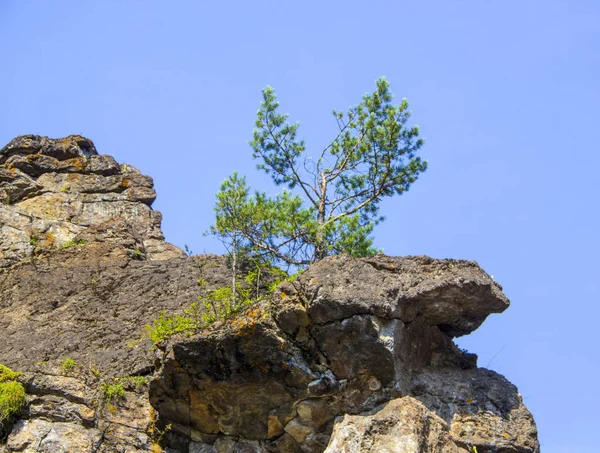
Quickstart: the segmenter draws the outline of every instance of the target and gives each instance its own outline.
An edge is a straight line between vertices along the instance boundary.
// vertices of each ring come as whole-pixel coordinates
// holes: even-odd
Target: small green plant
[[[107,404],[115,403],[124,398],[125,394],[125,389],[122,383],[118,382],[113,384],[103,383],[102,386],[102,390]]]
[[[225,318],[260,300],[272,292],[282,281],[294,281],[301,271],[290,276],[279,268],[264,263],[254,262],[254,270],[248,272],[240,281],[236,279],[234,292],[231,286],[223,287],[207,291],[185,309],[183,314],[173,314],[162,311],[157,319],[145,326],[145,333],[154,344],[158,344],[177,334],[184,333],[190,335],[220,319]],[[201,276],[198,283],[203,289],[207,286],[207,280]],[[204,268],[205,262],[198,261],[200,269]]]
[[[127,347],[132,349],[137,346],[138,343],[143,340],[143,334],[141,337],[133,339],[128,339],[126,342]]]
[[[135,390],[139,390],[148,384],[148,378],[144,376],[136,375],[138,376],[130,376],[119,378],[118,377],[118,381],[123,383],[132,385],[133,386]]]
[[[156,421],[153,421],[149,427],[147,431],[148,435],[152,441],[151,452],[154,453],[162,453],[163,449],[159,446],[165,434],[170,431],[172,426],[171,424],[167,424],[163,429],[159,429],[156,425]]]
[[[135,260],[142,260],[145,258],[145,254],[139,249],[137,248],[132,250],[131,249],[130,254],[131,258]]]
[[[71,240],[64,242],[60,247],[64,249],[74,247],[76,245],[75,241],[71,239]]]
[[[91,373],[96,379],[100,379],[101,375],[101,373],[99,369],[94,367],[90,365],[90,367],[89,369]]]
[[[77,365],[74,359],[70,358],[65,358],[61,363],[61,367],[64,372],[68,372],[73,370],[76,366]]]
[[[40,237],[36,234],[31,234],[30,237],[29,244],[34,247],[36,247],[39,245],[40,241]]]
[[[16,381],[9,381],[7,382],[0,383],[0,426],[5,421],[20,411],[25,402],[25,390],[22,384]]]
[[[165,311],[161,311],[158,319],[155,319],[152,323],[145,326],[146,333],[150,339],[155,345],[178,333],[194,330],[199,326],[197,324],[193,319],[189,317],[176,314],[171,315]]]
[[[88,242],[87,240],[81,239],[76,241],[73,239],[70,240],[65,242],[60,247],[64,249],[73,247],[77,246],[81,246],[87,244]]]
[[[0,365],[0,428],[4,423],[4,422],[19,412],[25,403],[25,390],[22,384],[14,380],[22,373],[14,372],[9,368],[1,364]]]
[[[69,193],[70,191],[70,186],[66,185],[62,187],[60,191],[62,193]]]

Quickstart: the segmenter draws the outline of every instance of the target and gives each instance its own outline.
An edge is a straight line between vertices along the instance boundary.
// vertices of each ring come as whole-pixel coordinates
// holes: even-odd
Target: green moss
[[[6,366],[2,364],[0,364],[0,383],[17,380],[16,379],[23,373],[15,372]]]
[[[0,364],[0,426],[7,420],[19,412],[25,403],[25,390],[22,384],[14,380],[22,373],[15,372],[4,365]]]
[[[0,383],[0,424],[19,412],[25,403],[25,389],[21,383],[14,381],[10,381],[6,382]]]

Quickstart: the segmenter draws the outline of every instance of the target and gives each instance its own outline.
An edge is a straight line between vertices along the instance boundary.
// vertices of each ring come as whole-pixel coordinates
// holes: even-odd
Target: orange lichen
[[[56,243],[56,238],[54,234],[50,232],[43,235],[42,236],[44,241],[43,246],[48,249],[51,249],[55,247]]]
[[[83,170],[86,168],[87,163],[87,159],[83,157],[78,157],[69,160],[69,163],[75,167],[80,169]]]

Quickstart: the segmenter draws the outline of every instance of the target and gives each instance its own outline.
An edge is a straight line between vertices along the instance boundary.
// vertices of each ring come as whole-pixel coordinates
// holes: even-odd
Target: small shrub
[[[148,384],[148,380],[146,376],[130,376],[119,378],[118,381],[129,384],[133,386],[135,390],[139,390]]]
[[[21,375],[21,373],[15,372],[4,365],[0,364],[0,427],[2,427],[4,422],[19,412],[25,403],[25,390],[22,384],[14,380]]]
[[[175,314],[173,315],[169,314],[165,311],[161,311],[159,318],[154,320],[152,324],[148,324],[144,327],[148,336],[153,343],[157,344],[176,334],[196,329],[198,325],[192,318]]]
[[[25,402],[25,390],[22,384],[16,381],[9,381],[0,383],[0,425],[7,420],[20,411]]]
[[[122,383],[117,383],[112,384],[104,383],[102,385],[102,390],[106,400],[107,404],[115,403],[124,398],[125,394],[125,389]]]
[[[74,359],[70,358],[65,358],[61,363],[61,367],[63,371],[68,372],[73,370],[76,366],[77,365]]]
[[[152,451],[163,452],[159,445],[163,438],[166,433],[170,431],[172,426],[171,424],[167,424],[162,430],[158,428],[154,422],[149,429],[149,433],[153,443]]]

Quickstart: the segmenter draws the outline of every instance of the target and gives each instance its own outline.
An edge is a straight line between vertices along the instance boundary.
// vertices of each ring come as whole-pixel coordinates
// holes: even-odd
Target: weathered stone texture
[[[76,135],[57,140],[36,136],[17,137],[0,151],[0,293],[0,362],[24,373],[20,378],[27,391],[27,405],[18,418],[0,427],[0,435],[11,433],[0,442],[0,453],[69,452],[265,453],[380,452],[499,453],[539,453],[536,426],[514,386],[500,375],[476,366],[476,356],[457,349],[452,338],[472,332],[491,314],[502,312],[509,304],[500,286],[473,262],[415,257],[396,258],[380,255],[371,258],[329,257],[314,265],[292,282],[285,282],[258,303],[193,335],[174,337],[153,349],[143,329],[163,312],[180,313],[206,291],[231,284],[226,258],[213,256],[185,257],[180,249],[165,243],[160,227],[161,215],[150,207],[155,197],[152,180],[129,165],[119,165],[112,157],[98,155],[92,141]],[[108,385],[123,385],[124,394],[114,400],[107,399]],[[149,383],[124,378],[143,374]],[[75,363],[65,367],[67,357]]]
[[[156,197],[151,178],[142,174],[130,165],[119,165],[111,156],[99,155],[90,140],[80,136],[70,136],[59,140],[31,135],[16,138],[0,150],[0,268],[10,266],[29,258],[39,256],[78,239],[86,229],[117,218],[124,220],[140,239],[138,251],[147,259],[154,260],[171,258],[184,255],[181,250],[165,242],[160,228],[161,216],[159,212],[152,210],[151,206]]]
[[[284,451],[323,452],[329,442],[328,451],[383,451],[396,445],[391,451],[464,452],[473,446],[484,452],[501,447],[511,451],[538,453],[535,423],[523,405],[515,387],[495,373],[476,368],[476,356],[460,351],[452,341],[452,335],[463,335],[477,328],[490,313],[502,311],[509,305],[499,286],[473,262],[416,257],[398,258],[379,256],[365,260],[343,256],[327,258],[311,267],[294,282],[281,284],[268,303],[262,303],[227,323],[218,324],[190,339],[177,339],[167,350],[163,366],[151,385],[150,399],[160,416],[160,423],[173,425],[168,437],[172,445],[185,450],[190,439],[209,451],[221,452],[216,443],[223,439],[251,441],[256,451]],[[388,402],[402,413],[391,420],[381,406]],[[348,428],[335,418],[345,414],[356,414]],[[390,426],[385,434],[373,434],[372,424]]]

